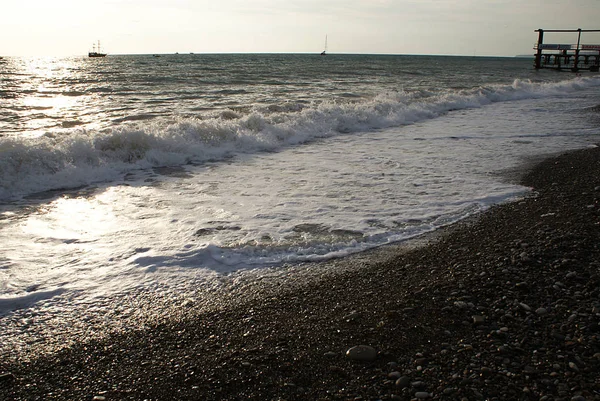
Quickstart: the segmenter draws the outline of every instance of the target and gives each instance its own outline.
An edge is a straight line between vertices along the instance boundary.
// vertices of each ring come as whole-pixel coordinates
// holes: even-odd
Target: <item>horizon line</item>
[[[181,56],[190,55],[253,55],[251,54],[262,55],[320,55],[320,52],[168,52],[158,53],[154,52],[152,53],[106,53],[106,57],[113,56],[152,56],[156,55],[165,56],[177,55]],[[508,58],[530,56],[526,54],[504,55],[450,54],[437,54],[415,53],[360,53],[328,52],[326,56],[333,56],[337,55],[342,56],[354,55],[375,56],[428,56],[451,57],[479,57]],[[46,58],[51,57],[56,58],[79,57],[89,58],[85,52],[81,54],[61,55],[54,56],[52,55],[44,55],[40,56],[30,55],[21,55],[17,56],[11,55],[0,55],[0,57],[7,58]],[[534,57],[533,52],[530,57]]]

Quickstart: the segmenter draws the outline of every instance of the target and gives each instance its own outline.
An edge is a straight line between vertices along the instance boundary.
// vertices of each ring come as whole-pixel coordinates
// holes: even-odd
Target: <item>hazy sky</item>
[[[59,55],[85,55],[94,42],[100,40],[104,51],[113,54],[156,53],[287,52],[321,52],[327,34],[329,53],[445,54],[460,55],[503,55],[530,54],[537,35],[534,30],[538,28],[553,29],[600,29],[600,0],[309,0],[1,0],[0,55],[12,56]],[[600,34],[590,34],[584,42],[600,44]],[[576,37],[563,37],[553,43],[576,43]]]

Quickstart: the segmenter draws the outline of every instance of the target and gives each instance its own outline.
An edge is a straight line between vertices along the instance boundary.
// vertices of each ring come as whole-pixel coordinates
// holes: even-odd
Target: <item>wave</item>
[[[44,191],[73,188],[100,182],[110,182],[133,170],[164,166],[178,166],[225,159],[237,153],[251,153],[276,150],[331,136],[395,127],[435,118],[456,110],[481,107],[492,103],[564,95],[586,88],[600,86],[600,78],[579,77],[571,80],[549,83],[515,80],[511,85],[500,85],[436,93],[423,91],[417,92],[393,92],[380,94],[372,99],[343,103],[329,102],[281,107],[249,108],[243,112],[227,110],[208,118],[177,117],[167,121],[155,119],[133,122],[115,122],[115,126],[107,130],[90,130],[79,127],[67,133],[49,133],[37,138],[10,136],[0,137],[0,199],[9,200]],[[134,116],[129,118],[135,120],[142,117]]]

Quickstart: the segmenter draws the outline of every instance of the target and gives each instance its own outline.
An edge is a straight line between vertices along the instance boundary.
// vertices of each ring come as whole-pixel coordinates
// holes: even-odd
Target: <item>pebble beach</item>
[[[401,245],[390,246],[322,264],[322,274],[309,274],[300,281],[293,275],[247,282],[235,292],[215,294],[209,303],[191,301],[169,306],[158,318],[152,318],[152,305],[146,305],[148,318],[144,324],[121,325],[121,329],[96,338],[78,340],[68,329],[54,335],[53,342],[69,345],[37,354],[34,344],[21,354],[4,349],[0,363],[0,400],[502,400],[590,401],[600,399],[600,148],[594,147],[549,158],[523,170],[517,181],[534,189],[527,198],[494,207],[472,219],[454,225],[411,246]]]

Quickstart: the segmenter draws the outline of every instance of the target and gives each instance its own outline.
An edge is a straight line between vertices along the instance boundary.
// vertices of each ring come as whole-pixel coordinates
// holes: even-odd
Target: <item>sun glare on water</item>
[[[80,124],[76,111],[81,109],[89,98],[79,78],[81,74],[80,67],[81,60],[74,58],[34,58],[30,59],[12,59],[12,66],[17,74],[21,74],[29,78],[19,81],[18,92],[24,95],[15,104],[18,113],[22,119],[22,135],[32,137],[40,136],[53,129],[70,128]]]
[[[103,236],[109,234],[116,225],[114,217],[110,212],[110,208],[94,199],[62,197],[48,205],[46,211],[39,214],[34,218],[30,218],[27,225],[23,229],[25,233],[36,237],[43,241],[45,239],[49,241],[60,241],[66,244],[75,243],[90,243]]]
[[[114,254],[110,250],[110,240],[118,237],[122,228],[113,210],[111,194],[107,193],[99,197],[60,197],[49,203],[39,207],[38,211],[25,217],[20,224],[8,226],[9,232],[4,232],[2,249],[8,261],[14,266],[18,266],[18,275],[4,277],[0,274],[0,288],[5,288],[10,293],[19,294],[31,287],[46,289],[58,288],[75,279],[93,282],[103,276],[110,267],[109,260]],[[5,216],[9,218],[18,218],[18,216]]]

